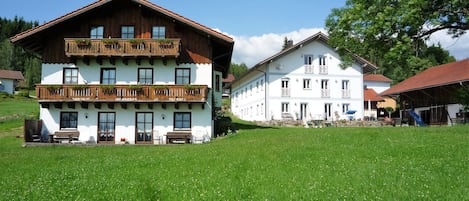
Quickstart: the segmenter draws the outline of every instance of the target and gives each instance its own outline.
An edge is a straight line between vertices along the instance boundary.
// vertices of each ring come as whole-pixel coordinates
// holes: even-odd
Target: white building
[[[42,56],[42,75],[41,84],[37,86],[37,94],[40,105],[40,118],[43,122],[42,136],[58,137],[62,133],[79,132],[79,141],[85,143],[105,143],[112,144],[124,142],[132,144],[172,143],[178,141],[200,143],[214,136],[214,111],[221,107],[222,78],[227,76],[234,42],[231,38],[145,0],[109,0],[96,2],[37,27],[12,37],[11,41]]]
[[[231,86],[231,109],[234,114],[243,120],[260,121],[290,119],[307,121],[320,119],[332,121],[341,118],[346,118],[347,111],[356,111],[351,118],[360,119],[364,116],[363,73],[375,71],[377,67],[357,55],[351,67],[341,68],[341,62],[339,54],[327,44],[328,37],[322,33],[318,33],[262,61],[253,67],[245,74],[233,82]]]
[[[9,94],[13,94],[15,93],[15,89],[18,83],[18,81],[24,80],[24,78],[21,72],[20,71],[4,70],[0,70],[0,92],[4,92]]]

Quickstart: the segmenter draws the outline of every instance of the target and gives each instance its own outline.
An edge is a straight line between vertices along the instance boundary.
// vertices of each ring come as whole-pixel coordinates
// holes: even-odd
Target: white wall
[[[302,103],[307,104],[307,120],[314,119],[320,116],[324,117],[324,104],[331,104],[332,117],[335,118],[335,111],[341,118],[345,118],[342,112],[342,104],[349,104],[349,110],[356,110],[355,118],[359,119],[363,117],[364,110],[363,105],[363,80],[362,67],[357,64],[353,64],[353,66],[343,69],[339,66],[340,62],[339,55],[332,49],[322,42],[315,41],[279,58],[275,58],[272,62],[267,64],[259,70],[253,71],[248,75],[244,77],[232,86],[232,112],[243,120],[261,120],[282,119],[281,107],[282,103],[289,103],[289,113],[295,120],[300,111],[300,106]],[[265,93],[255,93],[251,96],[251,86],[265,75],[260,71],[266,72],[268,84]],[[305,74],[304,55],[313,55],[314,60],[313,65],[313,73],[309,74]],[[330,97],[324,99],[321,95],[321,80],[328,80],[330,92]],[[326,62],[328,69],[327,74],[319,74],[319,55],[326,56]],[[349,80],[350,98],[342,98],[342,80]],[[282,97],[282,80],[289,79],[290,97]],[[265,115],[257,115],[257,105],[261,105],[266,101],[265,109],[266,107]],[[310,79],[311,89],[303,89],[303,79]],[[246,97],[246,89],[248,92]]]
[[[364,81],[364,83],[367,87],[372,89],[379,94],[380,93],[390,88],[390,83],[388,82],[384,82],[368,81]]]
[[[14,94],[14,80],[10,79],[0,79],[1,82],[0,87],[0,92],[5,92],[9,94]]]
[[[193,136],[201,138],[205,136],[213,136],[212,105],[211,101],[212,93],[209,97],[202,110],[202,103],[194,103],[191,110],[186,103],[179,103],[179,109],[176,109],[173,103],[167,103],[164,109],[160,103],[153,103],[153,109],[148,108],[146,103],[140,104],[140,109],[135,109],[134,104],[129,102],[127,109],[122,108],[120,104],[116,102],[113,109],[108,108],[107,104],[103,103],[101,108],[95,108],[93,103],[88,104],[88,109],[82,108],[79,103],[75,103],[75,109],[68,108],[67,104],[63,104],[61,109],[57,108],[52,104],[47,108],[40,108],[40,117],[44,122],[43,135],[60,130],[60,112],[78,112],[78,129],[80,132],[80,136],[79,140],[84,142],[92,140],[97,141],[97,125],[99,112],[116,112],[116,143],[122,138],[126,138],[131,143],[135,143],[135,126],[136,112],[153,112],[154,118],[154,135],[164,135],[168,132],[173,130],[174,118],[173,120],[174,112],[191,112],[192,117],[191,130]],[[128,66],[117,60],[114,66],[107,61],[103,59],[103,65],[98,64],[92,60],[89,65],[79,62],[76,64],[42,64],[42,75],[41,84],[62,84],[63,80],[63,68],[79,68],[79,84],[100,84],[100,68],[116,68],[116,76],[117,84],[137,84],[138,68],[154,68],[154,84],[175,84],[175,68],[191,68],[191,84],[206,85],[212,89],[212,64],[181,64],[177,65],[174,61],[168,61],[166,66],[160,61],[155,61],[153,66],[143,59],[140,66],[130,59]],[[221,107],[221,91],[219,101]],[[222,75],[219,71],[214,73]]]

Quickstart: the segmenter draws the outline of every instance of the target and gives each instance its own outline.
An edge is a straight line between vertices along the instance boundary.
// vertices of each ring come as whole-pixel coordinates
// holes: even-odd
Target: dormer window
[[[122,26],[121,29],[121,38],[124,39],[129,39],[134,38],[135,33],[134,30],[134,26]]]
[[[152,31],[152,38],[155,39],[162,39],[166,38],[165,29],[165,27],[163,26],[153,26]]]
[[[91,26],[90,33],[90,38],[93,39],[102,39],[104,35],[104,27],[102,26],[93,26],[92,28]]]

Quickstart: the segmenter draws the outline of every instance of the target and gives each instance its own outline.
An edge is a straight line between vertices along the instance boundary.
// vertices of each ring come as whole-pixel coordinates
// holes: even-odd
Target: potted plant
[[[160,95],[166,95],[168,90],[169,90],[169,87],[165,85],[155,85],[151,87],[155,89],[155,94]]]
[[[174,47],[173,40],[169,39],[159,39],[158,41],[160,48],[166,48],[164,49],[172,48]]]
[[[75,43],[76,43],[78,47],[89,47],[91,44],[91,40],[89,39],[75,39]]]
[[[103,39],[102,42],[104,43],[105,47],[112,48],[110,47],[115,47],[117,46],[119,41],[117,39],[113,39],[109,38],[110,39]]]
[[[200,94],[200,88],[199,86],[189,85],[185,85],[186,93],[186,94],[191,95],[196,95]]]
[[[103,94],[108,95],[118,94],[117,93],[117,91],[114,85],[100,85],[100,87],[102,90]]]

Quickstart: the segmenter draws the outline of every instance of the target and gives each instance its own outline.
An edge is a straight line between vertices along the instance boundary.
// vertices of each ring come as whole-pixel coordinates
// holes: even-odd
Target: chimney
[[[293,40],[288,40],[287,43],[287,48],[289,48],[293,46]]]

